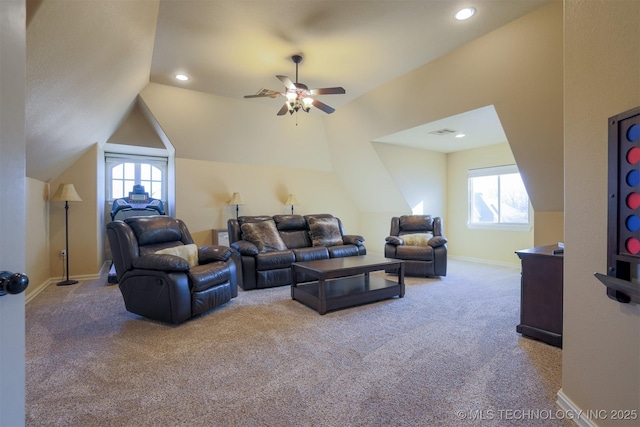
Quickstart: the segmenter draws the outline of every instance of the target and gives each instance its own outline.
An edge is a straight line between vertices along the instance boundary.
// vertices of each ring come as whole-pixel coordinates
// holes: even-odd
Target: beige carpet
[[[572,423],[558,419],[555,398],[561,384],[561,349],[522,337],[514,330],[519,320],[520,270],[450,260],[447,277],[440,279],[407,278],[406,296],[322,315],[291,299],[289,287],[241,292],[231,303],[176,327],[160,324],[126,312],[117,285],[107,285],[106,277],[67,287],[50,286],[27,305],[26,405],[27,426],[462,426],[481,425],[564,426]]]

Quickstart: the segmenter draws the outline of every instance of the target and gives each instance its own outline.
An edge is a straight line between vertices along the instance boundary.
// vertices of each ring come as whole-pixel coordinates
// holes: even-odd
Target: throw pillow
[[[343,245],[342,235],[340,231],[338,220],[337,218],[312,218],[314,217],[308,219],[313,246],[332,246]]]
[[[272,220],[271,220],[242,224],[241,228],[243,239],[252,243],[258,248],[259,252],[265,252],[282,250],[286,250],[287,247],[280,236],[275,224],[276,223]]]
[[[189,263],[190,267],[198,266],[198,248],[196,244],[188,244],[186,245],[180,245],[156,251],[155,254],[165,254],[177,256],[184,259]]]
[[[427,246],[429,240],[434,236],[430,233],[414,233],[410,234],[405,234],[400,236],[405,244],[403,245],[414,246]]]

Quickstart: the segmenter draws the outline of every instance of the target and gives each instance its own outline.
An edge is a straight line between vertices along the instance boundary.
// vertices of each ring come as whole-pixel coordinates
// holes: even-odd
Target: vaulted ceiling
[[[104,144],[126,117],[134,104],[137,95],[150,81],[240,100],[262,88],[282,91],[282,83],[274,77],[279,74],[295,78],[295,66],[289,58],[295,53],[305,57],[299,69],[299,80],[311,87],[343,86],[347,94],[323,96],[322,101],[338,108],[379,86],[407,73],[553,0],[442,0],[302,1],[273,0],[253,1],[223,0],[127,0],[120,1],[28,0],[27,5],[27,81],[26,96],[27,176],[47,182],[54,179],[95,143]],[[454,21],[453,14],[464,5],[477,8],[476,16],[465,22]],[[243,101],[274,104],[274,116],[280,104],[268,98]],[[191,78],[185,82],[175,80],[175,73],[184,73]]]

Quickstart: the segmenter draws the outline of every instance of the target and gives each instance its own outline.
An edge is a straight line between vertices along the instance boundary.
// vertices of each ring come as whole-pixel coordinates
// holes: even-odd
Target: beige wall
[[[201,168],[176,172],[176,216],[187,216],[199,240],[206,239],[210,228],[224,226],[224,215],[230,215],[226,202],[234,190],[246,194],[242,213],[279,213],[284,208],[276,201],[292,188],[303,188],[295,193],[303,204],[300,209],[343,212],[350,232],[364,235],[372,251],[381,252],[391,216],[410,212],[410,205],[421,200],[442,204],[441,212],[447,216],[442,187],[418,191],[397,174],[394,180],[371,142],[376,137],[490,104],[495,105],[533,202],[552,211],[562,209],[562,190],[546,184],[562,181],[561,112],[561,6],[555,2],[513,22],[342,107],[331,115],[299,114],[297,127],[295,117],[276,117],[277,103],[237,100],[151,83],[140,94],[141,99],[174,146],[176,159],[208,162]],[[85,201],[72,204],[70,212],[70,275],[96,274],[103,263],[103,244],[104,182],[99,149],[92,149],[52,183],[52,192],[60,182],[72,181]],[[51,208],[50,229],[51,276],[63,275],[58,251],[64,247],[64,210],[56,204]],[[324,194],[337,194],[344,204],[326,200]],[[262,191],[248,198],[257,182]],[[395,93],[411,93],[412,97],[397,99]],[[199,172],[202,180],[188,180]],[[325,172],[321,180],[313,171]],[[223,177],[214,169],[229,173]],[[200,211],[194,207],[205,204]],[[302,178],[308,173],[313,179]]]
[[[323,123],[324,117],[318,112],[297,114],[298,125],[296,125],[296,115],[280,117],[276,115],[281,105],[276,99],[259,99],[251,102],[218,96],[154,83],[150,83],[139,95],[170,141],[175,149],[176,157],[188,159],[276,166],[332,171]]]
[[[558,244],[560,242],[564,242],[564,211],[555,211],[551,212],[539,211],[534,211],[534,247]]]
[[[609,117],[640,105],[640,2],[633,0],[603,1],[565,0],[565,196],[566,200],[564,286],[563,373],[561,400],[568,400],[583,410],[640,410],[640,306],[636,304],[624,305],[607,298],[604,286],[592,276],[594,272],[606,273],[607,209],[607,127]],[[609,418],[597,421],[597,425],[638,425],[638,420],[616,421]]]
[[[49,185],[41,181],[27,177],[26,182],[26,235],[25,272],[29,276],[30,282],[26,292],[28,299],[34,294],[48,284],[52,275],[49,262],[46,262],[50,259],[49,242],[50,235],[49,230]]]
[[[72,183],[83,202],[69,202],[69,272],[71,277],[90,275],[96,275],[103,264],[102,238],[103,232],[102,223],[99,219],[102,211],[102,205],[98,200],[99,194],[104,194],[104,190],[97,185],[104,186],[103,182],[98,183],[98,161],[105,162],[98,158],[98,148],[96,143],[86,152],[75,163],[56,179],[51,182],[50,191],[53,196],[60,183]],[[49,253],[50,265],[50,273],[53,278],[63,277],[64,271],[64,264],[59,255],[61,249],[65,249],[65,215],[64,202],[50,202],[50,249]]]
[[[419,213],[446,218],[447,170],[447,155],[442,153],[381,143],[373,142],[372,145],[377,153],[405,201],[405,206],[394,206],[402,210],[402,214],[411,214],[415,209],[422,210]]]
[[[326,120],[329,148],[334,171],[357,205],[366,226],[365,233],[371,236],[389,227],[389,219],[381,213],[406,211],[408,203],[394,182],[389,179],[389,173],[370,142],[381,136],[489,105],[495,105],[513,153],[522,174],[535,211],[563,211],[563,183],[562,98],[562,4],[553,2],[448,54],[366,94],[338,110]]]
[[[296,214],[327,213],[340,217],[347,233],[359,234],[361,229],[356,208],[332,172],[268,166],[224,163],[176,158],[176,186],[177,206],[176,217],[183,219],[189,228],[196,242],[200,244],[211,244],[211,229],[226,229],[228,219],[235,217],[235,207],[227,204],[233,192],[239,192],[245,204],[239,207],[239,215],[269,215],[290,213],[290,206],[283,206],[289,193],[295,194],[301,206],[293,207]]]
[[[518,264],[518,259],[514,252],[520,249],[525,249],[533,246],[533,230],[497,230],[475,229],[467,227],[468,217],[468,170],[480,168],[514,164],[515,160],[507,142],[476,149],[450,153],[448,159],[447,181],[449,188],[447,227],[448,248],[451,256],[468,259],[496,261],[502,263]]]

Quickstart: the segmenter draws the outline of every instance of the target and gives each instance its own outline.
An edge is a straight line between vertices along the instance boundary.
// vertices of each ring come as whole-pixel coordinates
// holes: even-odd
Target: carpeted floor
[[[467,426],[477,425],[568,426],[572,423],[562,420],[554,400],[561,385],[561,349],[521,337],[515,330],[519,320],[520,270],[451,260],[447,276],[441,279],[406,278],[406,296],[322,315],[291,299],[289,286],[243,292],[227,305],[178,326],[163,325],[126,312],[118,286],[107,284],[106,277],[66,287],[50,286],[27,305],[26,406],[28,426]]]

